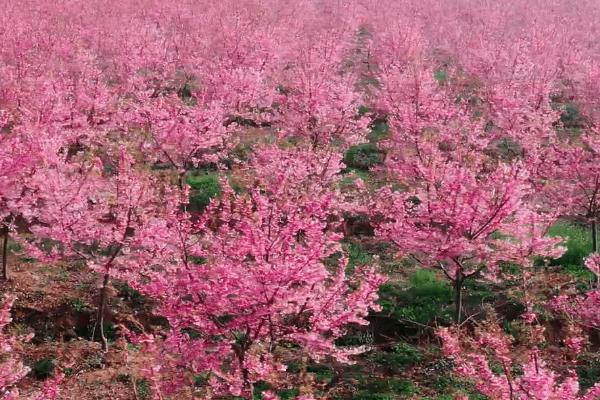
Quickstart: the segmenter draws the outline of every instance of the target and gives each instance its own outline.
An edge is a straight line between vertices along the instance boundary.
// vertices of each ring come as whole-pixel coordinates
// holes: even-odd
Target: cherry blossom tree
[[[581,135],[578,141],[566,141],[558,142],[547,152],[545,161],[543,165],[542,176],[546,181],[547,188],[545,192],[562,211],[566,215],[582,218],[589,224],[591,230],[592,244],[592,252],[598,252],[597,225],[599,213],[599,206],[600,172],[597,167],[600,144],[596,131]]]
[[[543,327],[532,325],[530,329],[532,347],[528,349],[518,349],[513,347],[511,338],[503,332],[497,323],[493,322],[487,326],[479,328],[475,338],[471,339],[458,329],[445,328],[439,329],[438,334],[442,340],[444,354],[454,362],[454,371],[460,375],[473,381],[478,391],[494,400],[507,400],[526,399],[549,400],[559,399],[588,400],[597,399],[600,395],[600,384],[595,385],[583,394],[580,394],[578,377],[571,368],[562,376],[550,368],[538,347],[543,341]],[[570,350],[581,351],[581,345],[574,346],[576,337],[566,341]],[[529,312],[527,316],[529,322],[533,322],[535,315]],[[521,369],[523,373],[516,373],[517,368]]]
[[[569,320],[588,328],[596,328],[600,327],[600,314],[598,306],[600,303],[600,288],[595,288],[583,294],[574,296],[559,295],[550,302],[550,308],[561,313]],[[584,264],[587,268],[597,276],[600,274],[600,255],[597,253],[593,253],[585,259]]]
[[[32,254],[43,260],[51,260],[57,257],[76,257],[84,260],[90,268],[102,276],[96,325],[105,350],[107,343],[104,333],[104,320],[109,282],[111,278],[127,279],[131,274],[136,275],[146,266],[137,262],[138,254],[157,250],[152,243],[161,241],[167,227],[167,217],[179,203],[167,186],[161,185],[160,181],[145,173],[135,170],[134,161],[123,148],[115,172],[106,172],[103,164],[97,157],[94,162],[62,163],[31,178],[33,182],[38,184],[34,199],[42,204],[35,209],[37,222],[31,229],[37,240],[28,246]]]
[[[492,279],[497,279],[501,262],[528,263],[533,255],[548,257],[556,255],[550,239],[542,239],[546,228],[530,228],[537,224],[547,227],[555,214],[541,208],[534,202],[530,173],[531,160],[504,160],[491,150],[500,133],[488,130],[484,117],[485,112],[472,104],[452,100],[453,93],[435,81],[433,69],[413,62],[395,63],[380,68],[383,85],[381,107],[387,114],[391,129],[391,137],[381,145],[387,152],[384,169],[399,188],[386,187],[376,196],[371,208],[379,236],[396,244],[401,254],[410,256],[423,266],[439,268],[452,283],[455,291],[455,321],[460,322],[462,313],[462,291],[465,280],[482,275]],[[535,214],[549,214],[544,217]]]
[[[141,290],[162,302],[158,310],[169,319],[171,329],[169,335],[160,345],[158,354],[168,354],[173,366],[182,365],[194,373],[210,373],[212,390],[248,395],[252,392],[252,384],[259,380],[271,380],[286,369],[278,358],[278,349],[286,343],[293,343],[317,360],[332,355],[341,361],[349,362],[349,356],[362,349],[336,348],[334,340],[343,335],[348,324],[367,324],[365,318],[370,308],[376,309],[377,289],[384,279],[370,270],[358,271],[351,277],[346,276],[346,259],[342,254],[339,235],[326,227],[336,197],[326,192],[302,198],[286,196],[285,174],[283,183],[275,174],[275,182],[269,181],[245,194],[237,195],[226,186],[221,201],[214,201],[199,222],[181,222],[178,244]],[[161,386],[168,391],[168,383],[175,382],[167,362],[152,373],[170,377]],[[325,259],[332,259],[331,265],[325,265]]]
[[[460,322],[462,313],[462,292],[464,281],[482,274],[492,279],[497,278],[498,268],[502,261],[520,263],[534,255],[551,256],[557,254],[552,249],[557,240],[541,239],[544,230],[531,229],[524,212],[526,197],[530,192],[524,173],[518,165],[499,167],[496,171],[479,177],[470,169],[451,163],[431,167],[425,172],[419,185],[405,192],[395,191],[387,187],[378,194],[375,214],[381,215],[383,219],[378,225],[377,233],[380,237],[393,241],[403,254],[409,255],[421,265],[440,269],[453,284],[455,292],[456,322]],[[523,253],[523,240],[528,242],[527,252]]]

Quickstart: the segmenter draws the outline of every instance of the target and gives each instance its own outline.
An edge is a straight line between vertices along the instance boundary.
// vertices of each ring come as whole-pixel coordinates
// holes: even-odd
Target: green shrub
[[[117,327],[114,323],[109,321],[110,322],[106,322],[103,324],[104,330],[105,335],[108,341],[114,342],[117,338],[118,336],[117,331]]]
[[[581,365],[577,367],[577,376],[578,374],[580,384],[583,389],[587,389],[593,386],[598,382],[600,382],[600,360],[595,359],[585,365]]]
[[[151,398],[151,388],[149,383],[146,379],[143,379],[136,381],[136,389],[138,397],[142,400],[146,400]]]
[[[339,338],[335,342],[337,346],[359,346],[368,345],[366,346],[372,345],[374,341],[373,334],[368,331],[358,331],[356,332],[352,332],[345,335]]]
[[[198,374],[193,377],[194,385],[196,387],[202,387],[208,385],[210,377],[210,373],[200,373],[202,374]]]
[[[301,367],[300,364],[294,361],[292,361],[287,364],[287,372],[294,373],[298,373],[301,371]]]
[[[403,371],[407,368],[419,362],[422,358],[422,354],[418,348],[407,343],[400,343],[392,348],[391,351],[379,351],[371,353],[368,357],[370,361],[391,372],[399,373]]]
[[[321,364],[309,364],[306,368],[306,372],[314,374],[317,381],[324,382],[330,382],[333,378],[335,373],[331,368],[325,365]]]
[[[372,381],[366,385],[365,389],[372,393],[393,393],[393,394],[409,396],[417,393],[417,389],[412,381],[406,379],[402,379],[390,377],[385,379],[377,380]]]
[[[195,89],[193,83],[191,82],[187,82],[181,86],[177,91],[177,94],[180,99],[186,104],[192,106],[197,104],[197,101],[193,93],[194,89]]]
[[[185,328],[181,328],[180,333],[185,334],[190,338],[188,339],[195,340],[200,339],[204,337],[202,333],[199,331],[193,328],[187,327],[183,327]]]
[[[581,265],[567,265],[561,267],[562,271],[577,279],[576,286],[577,290],[583,292],[587,291],[591,289],[591,284],[596,280],[594,273],[585,267]]]
[[[560,120],[565,128],[577,128],[581,126],[584,122],[584,118],[581,114],[577,105],[573,103],[567,103],[562,105],[561,110],[562,108],[562,114],[561,112]]]
[[[455,396],[459,394],[464,395],[466,394],[470,400],[485,400],[487,397],[477,392],[472,382],[470,382],[451,373],[441,373],[433,379],[431,387],[439,393],[437,399],[455,398]]]
[[[383,153],[377,146],[376,144],[370,143],[365,143],[349,147],[344,157],[344,162],[347,167],[362,170],[368,170],[369,168],[382,163],[384,158]]]
[[[74,298],[69,301],[71,308],[76,312],[82,312],[86,307],[85,301],[79,298]]]
[[[298,388],[292,388],[288,389],[283,389],[278,391],[277,393],[279,396],[281,400],[289,400],[294,399],[298,396],[299,396],[300,392]]]
[[[131,302],[133,306],[138,308],[149,302],[149,299],[144,296],[140,292],[128,285],[128,283],[124,282],[114,281],[113,286],[118,290],[118,296],[126,300]]]
[[[392,393],[372,393],[369,391],[358,391],[352,398],[355,400],[395,400],[396,396]]]
[[[498,141],[496,145],[499,155],[505,160],[511,160],[518,156],[522,154],[523,149],[520,143],[510,137],[506,137]]]
[[[264,398],[263,395],[264,392],[273,389],[269,383],[262,381],[260,381],[254,384],[253,400],[260,400]],[[300,392],[298,388],[289,388],[285,389],[277,390],[277,394],[281,400],[290,400],[296,398]]]
[[[198,212],[204,211],[208,205],[211,199],[220,196],[222,192],[222,189],[219,181],[219,177],[215,174],[207,174],[201,175],[196,175],[188,176],[186,180],[188,184],[191,188],[190,195],[189,211]]]
[[[445,69],[440,69],[434,72],[434,77],[440,86],[442,86],[446,84],[448,80],[449,76],[448,71]]]
[[[389,127],[386,121],[378,120],[371,124],[371,131],[368,136],[369,142],[374,143],[386,138],[389,136]]]
[[[411,275],[407,284],[388,283],[383,285],[380,289],[380,304],[382,305],[384,314],[390,315],[399,320],[408,320],[422,324],[426,324],[437,318],[448,318],[448,305],[452,303],[453,297],[453,290],[447,282],[437,278],[435,272],[421,268]]]
[[[201,256],[190,255],[188,258],[189,262],[196,265],[202,265],[206,263],[207,261],[207,259],[205,257]]]
[[[262,400],[263,396],[263,392],[271,389],[271,387],[268,383],[263,381],[260,381],[255,383],[253,389],[254,389],[253,394],[253,399]]]
[[[358,109],[358,116],[364,116],[368,115],[371,111],[369,107],[364,105],[360,105]]]
[[[345,245],[348,257],[348,262],[347,269],[349,273],[353,273],[356,268],[367,265],[372,265],[374,260],[373,255],[366,251],[363,245],[357,242],[350,242],[346,246]]]
[[[42,380],[46,379],[52,375],[54,370],[55,365],[55,361],[54,357],[50,356],[46,357],[40,359],[35,362],[32,368],[32,372],[35,377]]]
[[[467,279],[464,283],[463,303],[466,305],[480,305],[485,302],[489,302],[497,297],[498,293],[494,291],[492,286],[487,281],[475,279]]]

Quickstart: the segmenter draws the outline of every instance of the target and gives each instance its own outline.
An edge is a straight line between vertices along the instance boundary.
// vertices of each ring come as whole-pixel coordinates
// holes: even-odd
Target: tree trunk
[[[243,343],[237,343],[232,346],[233,349],[238,361],[240,370],[242,374],[243,382],[243,393],[248,393],[250,400],[254,400],[254,386],[252,381],[250,380],[249,371],[245,366],[245,355],[249,345],[248,341]]]
[[[100,333],[100,337],[102,345],[102,349],[104,352],[108,351],[108,343],[104,331],[104,319],[106,299],[108,291],[109,274],[107,272],[104,276],[102,287],[101,287],[96,321],[92,333],[92,341],[95,337],[96,328],[98,328]]]
[[[9,230],[7,226],[4,226],[2,229],[3,234],[2,257],[2,279],[4,280],[8,280],[8,267],[7,263],[8,249],[8,244]]]
[[[455,323],[460,324],[462,316],[462,290],[464,279],[461,273],[457,271],[457,275],[454,282],[455,300]]]
[[[596,221],[594,218],[591,222],[592,240],[592,250],[593,252],[597,252],[598,248],[597,241],[597,232]]]
[[[592,240],[592,252],[595,253],[598,251],[597,232],[597,225],[595,217],[591,222]],[[596,287],[600,287],[600,275],[596,275]]]

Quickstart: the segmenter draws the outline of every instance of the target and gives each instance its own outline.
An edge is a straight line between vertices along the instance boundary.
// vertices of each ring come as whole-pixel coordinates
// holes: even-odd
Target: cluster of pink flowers
[[[577,376],[573,370],[568,370],[562,377],[550,368],[543,359],[540,351],[536,347],[529,350],[514,349],[511,342],[511,338],[504,333],[496,326],[480,329],[475,339],[470,339],[462,334],[459,329],[442,328],[437,332],[443,343],[443,351],[455,364],[454,370],[461,376],[473,381],[478,391],[494,400],[524,400],[528,399],[543,400],[594,400],[600,396],[600,384],[597,384],[581,395]],[[582,350],[578,342],[576,351]]]

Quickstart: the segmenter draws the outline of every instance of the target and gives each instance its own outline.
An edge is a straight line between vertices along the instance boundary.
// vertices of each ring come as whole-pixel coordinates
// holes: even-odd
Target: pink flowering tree
[[[500,132],[488,129],[485,119],[486,111],[468,102],[454,100],[455,93],[436,82],[433,68],[407,60],[405,64],[393,63],[381,67],[382,90],[381,108],[387,113],[391,131],[391,137],[382,144],[387,153],[384,169],[396,184],[396,188],[386,187],[375,196],[371,209],[377,228],[376,235],[396,244],[401,255],[413,257],[421,266],[440,269],[453,285],[455,294],[455,321],[460,322],[462,315],[462,292],[465,281],[479,276],[495,279],[499,277],[499,268],[503,261],[521,265],[528,264],[533,256],[551,257],[557,254],[553,247],[558,241],[542,238],[553,214],[538,206],[532,201],[533,193],[529,171],[531,163],[528,159],[511,161],[504,160],[493,151]],[[542,218],[542,212],[549,215]]]
[[[33,177],[32,181],[37,183],[37,189],[33,197],[40,204],[34,210],[37,222],[31,229],[36,240],[27,246],[32,254],[43,260],[51,261],[57,258],[73,258],[83,259],[89,267],[102,276],[96,322],[103,348],[107,350],[107,342],[104,333],[104,321],[109,282],[113,278],[128,280],[130,275],[136,276],[146,267],[137,260],[143,253],[158,251],[154,243],[160,243],[167,229],[168,216],[176,210],[178,198],[171,194],[169,187],[164,185],[157,179],[143,171],[137,170],[130,155],[122,148],[115,171],[107,173],[102,162],[97,158],[91,162],[84,161],[58,164]]]
[[[538,347],[544,341],[543,328],[533,324],[536,314],[528,313],[525,317],[530,336],[525,343],[526,349],[518,348],[512,344],[512,338],[504,333],[500,327],[494,322],[478,329],[474,338],[470,338],[458,328],[442,328],[438,332],[443,344],[443,353],[454,362],[454,371],[459,375],[472,381],[479,392],[494,400],[516,400],[520,399],[553,400],[594,400],[600,396],[600,384],[597,384],[584,393],[580,393],[578,378],[571,366],[564,375],[553,370]],[[582,350],[580,337],[573,335],[565,340],[568,349],[575,355]]]
[[[2,268],[1,277],[5,280],[9,278],[9,274],[7,262],[7,249],[9,234],[15,228],[14,224],[17,217],[22,217],[26,212],[19,200],[30,187],[29,177],[39,168],[42,160],[46,158],[51,158],[62,141],[55,138],[51,129],[46,129],[45,122],[40,121],[39,115],[31,115],[44,111],[38,108],[33,108],[38,104],[28,104],[34,109],[24,112],[17,107],[15,103],[19,92],[9,72],[3,69],[3,72],[7,78],[3,85],[8,87],[0,87],[0,167],[3,172],[0,178],[0,229],[3,235],[2,246]],[[44,97],[48,94],[40,89],[40,96]]]
[[[278,94],[274,99],[277,106],[273,125],[277,128],[281,137],[302,142],[314,150],[332,146],[344,148],[362,141],[368,132],[367,128],[369,121],[368,117],[358,115],[359,107],[365,104],[364,96],[356,87],[360,67],[349,63],[352,49],[358,30],[357,19],[347,12],[353,5],[340,5],[334,10],[325,4],[317,5],[306,2],[304,12],[308,14],[292,23],[291,34],[303,38],[281,50],[279,70],[273,75],[279,89]]]
[[[597,329],[600,325],[600,313],[599,309],[600,301],[600,288],[594,288],[586,293],[574,296],[561,295],[557,297],[550,302],[550,307],[559,312],[569,320],[588,328]],[[593,253],[585,259],[584,265],[597,276],[600,274],[600,255],[597,253]]]
[[[377,289],[384,278],[367,269],[346,277],[346,257],[330,258],[341,253],[340,236],[326,227],[336,197],[325,192],[308,197],[289,197],[291,187],[276,176],[272,186],[259,186],[245,194],[236,195],[226,184],[222,199],[214,202],[198,222],[180,222],[176,242],[155,274],[150,275],[151,284],[140,285],[142,292],[160,300],[159,312],[167,317],[171,328],[168,337],[159,345],[161,360],[152,374],[159,383],[157,390],[168,391],[177,382],[175,365],[183,365],[191,373],[208,373],[211,388],[215,391],[250,396],[253,383],[260,380],[272,381],[286,370],[278,351],[287,344],[293,344],[317,360],[330,355],[344,362],[361,349],[336,348],[334,341],[343,334],[348,324],[365,324],[369,308],[376,308]],[[336,260],[326,265],[325,259]]]
[[[547,189],[544,193],[548,195],[550,199],[565,215],[580,218],[589,224],[592,238],[592,251],[596,253],[598,249],[597,228],[597,221],[600,214],[600,170],[597,165],[600,155],[600,142],[596,131],[581,135],[578,141],[561,141],[556,143],[548,150],[540,169],[542,177],[546,182]]]
[[[403,255],[408,255],[424,266],[440,269],[453,285],[455,293],[455,321],[460,323],[462,312],[462,291],[465,280],[481,275],[494,279],[498,277],[498,267],[502,261],[519,263],[534,255],[550,256],[556,254],[551,250],[556,241],[541,240],[544,231],[531,229],[524,212],[526,208],[525,198],[529,193],[526,176],[518,165],[500,167],[488,175],[478,176],[470,169],[451,163],[434,165],[423,171],[419,184],[403,192],[385,188],[376,197],[375,213],[382,219],[377,228],[377,235],[395,243]],[[525,239],[530,246],[523,248]]]
[[[26,179],[26,171],[31,165],[33,158],[31,151],[31,142],[26,141],[12,134],[3,133],[0,137],[0,161],[0,167],[4,171],[0,180],[0,200],[1,204],[0,215],[2,235],[2,279],[7,280],[9,276],[7,259],[8,253],[8,243],[11,221],[15,211],[14,202],[20,196],[23,189],[22,181]],[[0,131],[7,125],[0,122]]]

